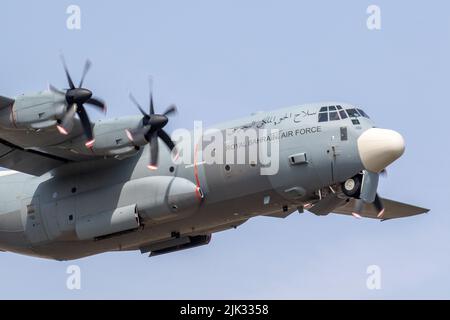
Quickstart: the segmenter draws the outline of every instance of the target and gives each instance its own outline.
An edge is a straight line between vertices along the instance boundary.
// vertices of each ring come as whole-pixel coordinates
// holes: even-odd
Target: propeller
[[[175,105],[169,106],[164,113],[160,114],[155,113],[153,98],[152,86],[150,81],[149,108],[149,112],[146,112],[132,94],[130,94],[130,100],[138,107],[143,116],[140,128],[126,130],[127,136],[133,144],[141,145],[143,144],[138,142],[141,141],[145,144],[150,144],[150,161],[148,167],[151,170],[156,170],[158,167],[158,156],[159,152],[158,137],[167,145],[171,152],[175,149],[175,144],[167,133],[162,129],[168,124],[168,116],[177,112],[177,109]]]
[[[359,198],[356,199],[352,215],[358,218],[361,218],[361,213],[365,204],[368,203],[373,205],[378,212],[377,217],[382,219],[384,212],[384,207],[382,201],[377,192],[378,184],[380,175],[385,175],[386,171],[384,170],[379,173],[364,170],[363,173],[360,193]]]
[[[94,97],[91,91],[83,87],[83,85],[86,75],[91,67],[91,63],[88,59],[85,64],[79,85],[76,87],[72,79],[65,61],[64,56],[61,55],[61,57],[67,80],[69,84],[69,88],[64,92],[51,85],[49,87],[51,91],[64,95],[68,106],[62,119],[58,123],[57,128],[60,133],[65,135],[69,134],[73,127],[75,114],[77,114],[81,122],[85,137],[86,135],[87,140],[85,144],[87,148],[92,148],[95,141],[89,117],[84,105],[87,104],[101,111],[106,112],[106,104],[101,100]]]

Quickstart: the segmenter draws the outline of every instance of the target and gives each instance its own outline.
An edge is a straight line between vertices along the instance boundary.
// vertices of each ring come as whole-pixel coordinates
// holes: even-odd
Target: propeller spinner
[[[150,84],[149,108],[149,112],[147,113],[136,100],[132,94],[130,94],[130,98],[140,111],[143,116],[140,128],[134,129],[126,130],[127,136],[134,144],[138,139],[135,137],[144,137],[145,142],[150,144],[150,162],[148,166],[149,170],[156,170],[158,167],[158,156],[159,152],[158,137],[164,142],[172,152],[175,148],[175,144],[167,133],[163,129],[169,121],[168,116],[172,114],[176,113],[177,109],[175,105],[169,106],[165,112],[161,114],[155,113],[154,107],[152,90]]]
[[[95,141],[89,117],[84,105],[87,104],[92,106],[106,113],[106,104],[101,100],[94,97],[91,91],[83,87],[85,77],[91,67],[91,63],[88,59],[85,64],[79,85],[76,87],[73,81],[63,56],[61,58],[67,79],[70,87],[64,92],[63,92],[50,85],[50,90],[64,95],[68,106],[62,119],[58,123],[57,128],[60,133],[65,135],[69,134],[73,127],[75,114],[77,114],[80,120],[87,140],[85,144],[87,148],[92,148]]]

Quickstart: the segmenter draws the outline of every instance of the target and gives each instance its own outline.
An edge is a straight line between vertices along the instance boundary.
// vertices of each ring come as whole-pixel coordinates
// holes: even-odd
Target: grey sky
[[[379,222],[339,216],[317,217],[310,214],[295,214],[284,220],[263,217],[254,219],[237,229],[214,235],[209,246],[151,259],[136,252],[105,254],[67,263],[42,260],[11,254],[0,254],[0,298],[378,298],[450,298],[450,220],[447,204],[450,195],[448,166],[449,148],[447,126],[450,120],[448,75],[450,70],[450,3],[446,1],[249,1],[49,1],[3,0],[0,5],[2,16],[0,20],[0,94],[7,96],[44,89],[49,82],[59,87],[67,86],[58,55],[64,52],[71,71],[78,80],[85,58],[90,58],[94,64],[85,84],[108,102],[109,117],[137,113],[127,96],[130,90],[142,101],[147,95],[147,76],[152,73],[158,110],[162,110],[170,103],[177,103],[180,114],[170,122],[171,129],[181,127],[192,128],[194,120],[203,120],[209,124],[244,116],[256,111],[324,100],[339,100],[361,105],[380,127],[391,128],[403,134],[407,143],[406,154],[389,169],[388,178],[381,181],[380,191],[382,196],[431,208],[431,214],[398,221]],[[82,9],[82,30],[69,32],[66,27],[66,7],[77,3]],[[382,290],[372,292],[366,288],[366,267],[373,264],[380,265],[382,272]],[[82,291],[66,290],[66,266],[78,264],[82,271]],[[379,32],[366,29],[366,9],[371,3],[381,7],[382,28]]]

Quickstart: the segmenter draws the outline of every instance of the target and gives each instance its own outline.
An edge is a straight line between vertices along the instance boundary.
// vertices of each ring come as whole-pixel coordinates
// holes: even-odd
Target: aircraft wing
[[[30,148],[29,145],[36,141],[47,141],[46,137],[35,134],[31,135],[25,130],[21,130],[17,131],[0,127],[0,166],[9,169],[37,176],[39,176],[63,164],[68,162],[72,159],[51,152],[47,152],[38,148]],[[9,119],[10,109],[16,100],[0,96],[0,113],[3,118]]]
[[[40,117],[39,109],[44,114],[53,112],[53,109],[59,106],[52,94],[45,92],[26,97],[22,96],[15,100],[0,96],[0,167],[21,172],[35,176],[39,176],[68,162],[78,162],[103,159],[105,154],[92,152],[85,147],[83,137],[83,127],[78,117],[74,118],[73,127],[69,134],[61,135],[54,124],[49,125],[46,121],[36,123],[26,117]],[[115,133],[107,126],[107,130],[98,130],[99,136],[112,143],[123,139],[115,140]],[[24,117],[26,125],[17,126],[17,114]],[[16,114],[12,112],[13,105],[19,105]],[[42,128],[35,128],[31,126],[44,123]],[[117,131],[122,132],[119,122]],[[95,123],[92,128],[95,129]]]
[[[383,198],[382,200],[385,208],[384,214],[381,220],[386,220],[391,219],[402,218],[426,213],[430,210],[427,209],[407,204]],[[344,205],[337,208],[333,210],[334,213],[348,215],[352,215],[355,200],[353,199]],[[377,216],[378,212],[376,210],[373,205],[366,204],[360,215],[363,217],[378,219]]]
[[[63,158],[39,151],[32,149],[25,149],[1,139],[0,140],[0,167],[2,167],[21,172],[37,176],[39,176],[69,161]]]

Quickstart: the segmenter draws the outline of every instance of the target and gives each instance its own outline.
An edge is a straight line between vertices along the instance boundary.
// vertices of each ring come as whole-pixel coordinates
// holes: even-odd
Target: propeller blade
[[[156,170],[157,169],[158,161],[159,145],[158,147],[158,137],[157,132],[153,132],[152,134],[151,132],[149,143],[150,141],[150,163],[148,167],[148,168],[152,170]]]
[[[126,129],[125,131],[128,138],[131,142],[134,142],[135,141],[135,137],[137,133],[137,130],[130,129]]]
[[[125,131],[128,139],[130,140],[128,141],[134,142],[135,140],[134,135],[135,137],[135,135],[134,131],[130,129],[126,129]]]
[[[352,214],[354,217],[359,219],[362,218],[361,215],[360,215],[364,206],[364,201],[360,199],[356,199],[355,202],[354,208]]]
[[[53,93],[62,94],[60,95],[64,95],[66,94],[62,91],[58,89],[54,86],[51,84],[49,84],[49,90],[53,92]]]
[[[381,199],[377,193],[374,201],[373,204],[378,212],[377,218],[382,218],[385,210]]]
[[[164,116],[168,116],[168,115],[177,113],[177,107],[174,105],[170,105],[167,109],[163,114]]]
[[[61,120],[57,125],[57,128],[61,134],[67,134],[72,130],[74,123],[74,115],[77,113],[83,128],[84,134],[87,138],[86,147],[92,148],[95,140],[93,134],[93,129],[84,105],[85,103],[91,105],[100,110],[106,113],[106,105],[101,99],[93,97],[91,91],[83,87],[83,84],[88,73],[92,65],[91,61],[87,59],[84,66],[78,88],[75,86],[66,63],[64,55],[61,54],[60,56],[69,86],[64,92],[49,84],[49,88],[52,92],[64,95],[65,99],[65,104],[68,106]]]
[[[68,68],[66,64],[65,59],[63,55],[61,55],[61,58],[66,75],[69,85],[70,89],[75,89],[75,86],[70,75]]]
[[[150,106],[149,104],[150,110],[149,108],[150,113],[148,114],[152,115],[155,114],[154,108],[153,97],[153,82],[152,77],[149,77],[149,99]]]
[[[79,86],[80,89],[83,85],[85,77],[89,70],[92,64],[90,60],[86,60],[86,61],[83,71]]]
[[[131,93],[129,95],[130,100],[135,104],[142,114],[143,116],[148,118],[149,116],[143,109],[141,106]]]
[[[367,203],[370,203],[374,202],[376,195],[378,186],[379,178],[379,174],[374,172],[366,171],[364,171],[361,188],[360,199]]]
[[[153,96],[154,95],[150,94],[150,115],[154,115],[155,113],[154,109]]]
[[[175,145],[171,138],[170,137],[165,131],[161,129],[161,130],[158,131],[158,135],[168,147],[172,152],[174,148],[175,150]]]
[[[162,129],[167,125],[168,121],[167,115],[169,115],[177,111],[176,105],[172,105],[168,107],[164,114],[156,114],[153,97],[152,82],[152,78],[149,76],[149,113],[146,113],[138,102],[130,92],[130,98],[134,104],[138,107],[143,116],[142,123],[139,124],[139,128],[126,130],[127,138],[136,145],[142,146],[146,142],[150,144],[149,151],[150,152],[148,169],[152,170],[156,170],[158,165],[159,143],[158,137],[164,142],[171,151],[176,149],[175,143],[171,140],[170,136]],[[142,134],[145,139],[142,139]]]
[[[83,127],[84,133],[87,139],[87,142],[85,143],[86,147],[91,148],[92,148],[95,141],[93,135],[93,133],[90,120],[88,115],[83,105],[77,105],[77,112]]]
[[[58,131],[62,134],[67,135],[69,134],[73,127],[75,113],[77,112],[77,106],[76,104],[72,104],[65,114],[61,122],[61,124],[57,125],[57,127]]]
[[[105,113],[106,113],[107,107],[106,109],[106,104],[101,100],[97,98],[91,97],[86,103],[90,105],[94,106],[98,109]]]
[[[128,139],[132,142],[136,141],[136,136],[144,136],[148,143],[150,138],[148,134],[149,133],[150,127],[146,126],[145,127],[141,127],[136,129],[125,129]]]

